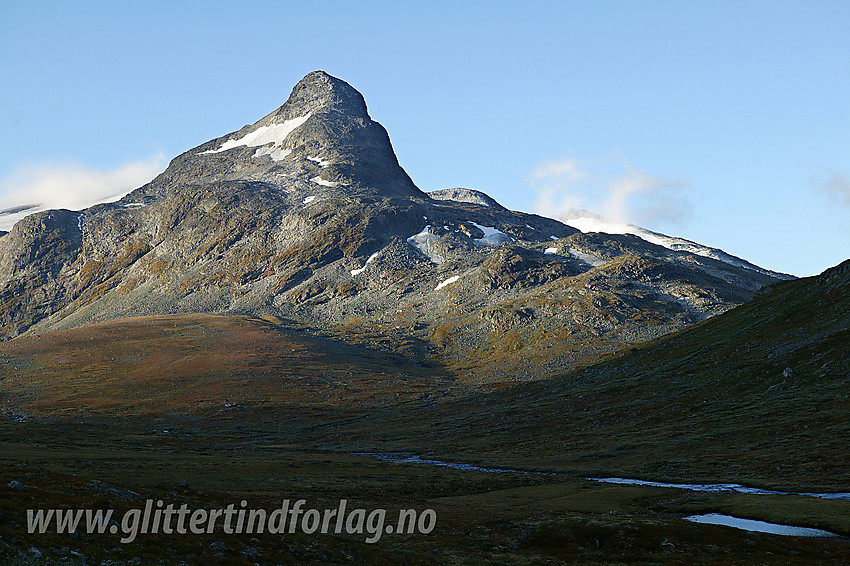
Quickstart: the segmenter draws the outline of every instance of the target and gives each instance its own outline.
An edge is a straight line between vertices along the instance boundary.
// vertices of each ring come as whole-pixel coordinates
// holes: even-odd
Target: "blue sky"
[[[372,117],[386,126],[402,165],[423,191],[460,185],[485,191],[510,208],[556,216],[568,207],[584,208],[726,250],[768,268],[808,276],[850,258],[850,2],[626,2],[263,2],[30,2],[0,4],[0,207],[55,195],[60,205],[133,183],[141,184],[179,153],[259,119],[285,101],[295,83],[308,72],[320,68],[347,81],[364,94]]]

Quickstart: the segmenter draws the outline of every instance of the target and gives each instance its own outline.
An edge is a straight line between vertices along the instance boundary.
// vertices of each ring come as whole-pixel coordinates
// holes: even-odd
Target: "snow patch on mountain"
[[[582,252],[573,248],[570,248],[569,251],[570,254],[580,260],[594,267],[597,267],[605,264],[607,261],[592,254]]]
[[[290,133],[305,123],[311,117],[311,112],[306,115],[288,120],[286,120],[282,123],[262,126],[238,139],[228,141],[224,143],[217,149],[200,152],[201,155],[218,153],[242,146],[253,147],[265,146],[271,144],[275,147],[281,146]],[[267,154],[272,155],[271,150]]]
[[[459,280],[460,276],[454,275],[456,276],[452,276],[438,284],[436,288],[435,287],[435,291],[437,291]]]
[[[370,263],[380,255],[380,251],[379,251],[372,254],[366,261],[363,267],[358,269],[352,270],[350,272],[352,276],[358,275],[364,271],[368,265]]]
[[[269,155],[273,161],[280,161],[292,153],[292,149],[284,149],[277,146],[265,146],[257,149],[254,154],[254,157],[260,157],[264,155]]]
[[[474,241],[476,245],[497,245],[506,242],[515,241],[512,237],[500,231],[494,227],[487,227],[471,221],[466,221],[467,223],[472,225],[481,230],[484,234],[484,238],[475,239]]]
[[[414,247],[424,254],[435,264],[442,264],[446,259],[431,250],[431,243],[439,239],[438,237],[430,232],[431,225],[426,225],[422,231],[407,238],[407,243]]]
[[[307,157],[306,159],[309,161],[317,163],[319,167],[323,168],[327,167],[330,163],[330,162],[321,158],[317,157]]]
[[[0,211],[0,230],[7,232],[11,230],[16,223],[27,216],[39,212],[49,209],[47,206],[41,205],[23,205]]]
[[[566,217],[559,218],[562,222],[583,232],[597,232],[611,234],[629,234],[637,236],[650,243],[661,246],[674,251],[689,253],[718,260],[733,266],[743,268],[783,279],[788,279],[793,277],[762,268],[736,256],[727,253],[722,250],[710,247],[682,238],[670,236],[645,229],[635,225],[610,220],[590,212],[581,210],[572,210],[567,213]]]
[[[311,181],[320,185],[330,187],[336,187],[345,184],[338,182],[328,181],[324,179],[319,176],[316,176],[310,179]]]

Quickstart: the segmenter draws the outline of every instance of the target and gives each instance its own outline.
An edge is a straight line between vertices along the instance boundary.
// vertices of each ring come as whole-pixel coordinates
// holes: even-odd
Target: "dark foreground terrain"
[[[16,478],[24,484],[22,491],[1,487],[0,552],[4,564],[68,563],[73,564],[278,564],[318,563],[421,564],[689,563],[700,564],[781,564],[846,563],[850,557],[850,545],[845,539],[810,539],[751,533],[726,527],[694,524],[679,518],[692,513],[717,512],[830,529],[845,536],[850,535],[849,503],[798,496],[704,494],[679,490],[598,484],[574,474],[559,475],[499,474],[413,464],[393,464],[335,451],[324,451],[251,440],[234,426],[204,432],[187,428],[179,434],[163,434],[152,420],[144,428],[80,424],[60,427],[74,442],[58,441],[56,426],[27,426],[28,442],[7,440],[23,428],[4,425],[3,478]],[[347,499],[350,507],[387,509],[388,525],[398,509],[435,510],[439,521],[431,534],[385,534],[374,544],[364,542],[369,535],[299,534],[265,534],[141,535],[130,544],[120,544],[121,535],[26,534],[25,510],[33,508],[114,508],[117,515],[131,508],[142,508],[148,498],[193,508],[221,508],[247,500],[252,508],[278,509],[283,499],[306,499],[308,508],[335,509],[340,499]]]

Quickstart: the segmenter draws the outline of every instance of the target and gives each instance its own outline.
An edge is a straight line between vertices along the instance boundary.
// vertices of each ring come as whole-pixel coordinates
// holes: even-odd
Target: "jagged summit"
[[[365,101],[361,93],[348,83],[323,71],[315,71],[310,73],[297,83],[286,103],[277,110],[259,122],[262,123],[266,121],[277,122],[288,120],[311,113],[327,112],[336,111],[351,117],[359,117],[366,120],[370,120]]]
[[[313,71],[297,83],[287,101],[279,108],[256,122],[237,131],[210,141],[175,158],[166,171],[146,188],[146,194],[162,194],[167,186],[230,181],[260,182],[277,186],[285,192],[297,195],[299,199],[321,190],[325,195],[424,196],[399,164],[386,131],[381,125],[370,118],[363,96],[349,84],[322,71]]]

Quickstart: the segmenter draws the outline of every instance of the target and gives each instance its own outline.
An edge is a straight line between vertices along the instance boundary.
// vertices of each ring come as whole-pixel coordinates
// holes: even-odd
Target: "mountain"
[[[0,210],[0,236],[5,235],[18,221],[31,214],[48,209],[38,204],[25,204]]]
[[[780,279],[794,279],[791,275],[772,271],[760,267],[746,260],[730,254],[722,250],[703,245],[686,239],[667,235],[626,223],[612,221],[589,211],[575,209],[568,211],[560,217],[563,222],[584,232],[601,232],[611,234],[634,234],[647,241],[677,251],[686,251],[694,254],[712,258],[739,267],[748,269]]]
[[[398,163],[385,129],[370,118],[362,95],[344,81],[317,70],[298,82],[285,104],[250,126],[203,144],[175,158],[160,176],[114,203],[99,204],[82,211],[54,210],[28,215],[0,240],[0,336],[6,339],[130,317],[187,313],[238,315],[293,321],[351,340],[367,340],[391,348],[412,340],[422,343],[432,357],[472,382],[495,382],[541,378],[594,361],[602,355],[680,329],[749,300],[758,289],[779,279],[781,275],[698,253],[693,249],[669,249],[630,234],[584,233],[556,220],[506,209],[484,193],[458,188],[427,193],[420,191]]]

